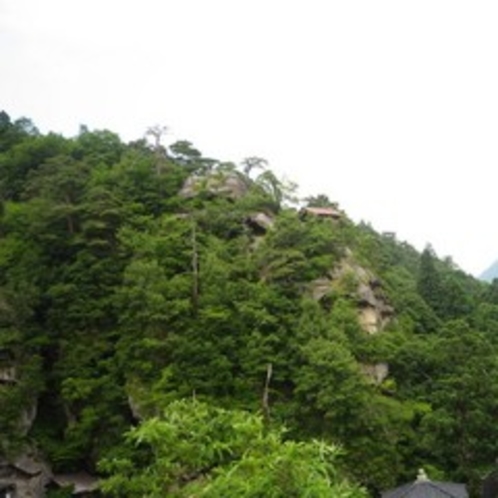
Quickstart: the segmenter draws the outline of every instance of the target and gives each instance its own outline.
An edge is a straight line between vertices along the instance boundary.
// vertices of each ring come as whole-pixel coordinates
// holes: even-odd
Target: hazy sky
[[[140,138],[149,125],[159,124],[171,127],[168,140],[189,139],[206,155],[237,162],[251,154],[266,158],[274,170],[299,183],[302,194],[325,193],[338,202],[355,221],[368,220],[378,231],[392,231],[421,250],[430,241],[440,257],[450,255],[466,272],[479,273],[498,257],[498,231],[495,226],[498,207],[498,1],[421,0],[139,0],[0,0],[0,106],[14,118],[29,116],[44,133],[51,130],[73,137],[82,123],[96,129],[109,128],[127,140]]]

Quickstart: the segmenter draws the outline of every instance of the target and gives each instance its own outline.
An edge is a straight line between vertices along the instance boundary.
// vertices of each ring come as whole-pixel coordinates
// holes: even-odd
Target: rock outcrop
[[[194,175],[190,176],[185,182],[179,193],[179,195],[185,198],[190,198],[195,197],[201,193],[206,192],[212,195],[216,195],[225,196],[232,199],[238,199],[244,196],[248,190],[248,186],[242,177],[235,172],[225,172],[215,171],[202,176]]]
[[[356,263],[348,255],[334,270],[327,275],[313,281],[309,287],[309,292],[312,298],[318,301],[340,289],[356,300],[358,307],[360,325],[368,334],[375,334],[383,330],[390,321],[394,314],[394,310],[388,301],[382,289],[382,285],[372,273]]]
[[[360,366],[361,369],[366,376],[376,385],[380,385],[387,377],[389,373],[389,367],[387,363],[378,363],[376,364],[364,364]]]
[[[357,301],[359,312],[359,322],[364,331],[370,334],[375,334],[383,330],[390,321],[394,314],[394,309],[389,303],[385,294],[382,289],[382,284],[373,273],[353,261],[350,253],[332,274],[333,280],[348,279],[355,282],[354,296]]]
[[[24,408],[20,413],[17,421],[18,423],[19,433],[24,436],[29,432],[33,424],[37,414],[38,402],[35,396],[34,398],[25,400]],[[0,387],[6,390],[17,389],[19,384],[18,371],[18,367],[12,363],[12,359],[9,362],[0,366]]]
[[[320,301],[328,296],[332,296],[338,291],[349,296],[356,301],[358,309],[358,321],[361,327],[366,333],[372,335],[382,332],[394,316],[394,310],[383,291],[381,282],[376,278],[374,274],[354,261],[350,252],[348,252],[342,262],[332,271],[328,275],[315,280],[310,285],[308,291],[311,297],[315,300]],[[381,384],[389,374],[389,367],[387,363],[378,363],[361,365],[361,369],[368,378],[375,384]]]
[[[99,487],[99,479],[85,472],[76,472],[78,473],[62,474],[58,474],[54,475],[50,487],[57,489],[62,489],[66,488],[71,489],[72,496],[94,496],[93,493],[96,493]]]
[[[48,489],[55,490],[64,488],[71,489],[71,496],[93,496],[98,491],[99,485],[98,478],[85,472],[80,472],[68,474],[53,474],[50,465],[34,451],[28,448],[14,459],[0,459],[0,497],[33,498],[40,498],[45,497]]]
[[[6,384],[8,385],[17,383],[17,370],[15,366],[14,366],[8,365],[10,366],[4,366],[0,367],[0,384]]]
[[[272,228],[274,224],[274,218],[264,212],[257,212],[249,215],[246,219],[246,223],[252,230],[255,234],[261,236],[266,234],[266,232]]]
[[[10,491],[13,496],[25,498],[40,498],[45,496],[46,487],[52,478],[50,467],[47,463],[34,452],[28,450],[16,458],[10,460],[4,459],[0,460],[0,490],[4,490],[5,495]]]

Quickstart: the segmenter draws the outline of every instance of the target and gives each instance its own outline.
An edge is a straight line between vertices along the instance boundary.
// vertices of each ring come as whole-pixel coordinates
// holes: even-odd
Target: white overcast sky
[[[110,128],[126,140],[140,138],[151,124],[167,125],[171,131],[168,140],[189,139],[206,155],[236,162],[252,154],[266,158],[275,171],[299,183],[301,195],[327,193],[356,221],[367,220],[379,231],[391,231],[420,249],[430,242],[440,257],[449,256],[465,271],[477,274],[498,258],[498,230],[495,225],[498,208],[498,1],[419,0],[0,0],[0,106],[14,118],[29,116],[43,132],[54,131],[73,137],[83,123],[94,129]]]

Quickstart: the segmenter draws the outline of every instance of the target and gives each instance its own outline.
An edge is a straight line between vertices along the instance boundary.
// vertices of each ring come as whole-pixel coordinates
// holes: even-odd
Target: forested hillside
[[[498,281],[489,284],[477,281],[428,248],[421,254],[393,234],[378,234],[367,224],[356,224],[324,194],[296,203],[294,186],[281,181],[261,158],[249,158],[238,165],[207,158],[186,140],[163,146],[162,129],[153,127],[146,138],[125,144],[112,131],[83,128],[75,138],[39,133],[29,119],[12,120],[5,112],[0,113],[0,439],[5,469],[15,476],[23,457],[45,465],[43,486],[54,487],[51,496],[72,496],[53,486],[54,476],[83,471],[100,479],[103,496],[306,496],[375,496],[382,490],[413,479],[421,466],[434,478],[464,482],[476,491],[498,456]]]

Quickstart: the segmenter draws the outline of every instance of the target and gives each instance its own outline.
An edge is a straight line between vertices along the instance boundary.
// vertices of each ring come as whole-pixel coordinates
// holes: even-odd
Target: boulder
[[[202,176],[194,175],[190,176],[185,182],[179,193],[179,195],[185,198],[190,198],[195,197],[202,192],[207,192],[213,195],[225,196],[232,199],[238,199],[244,196],[247,192],[248,186],[242,177],[234,172],[222,172],[216,171]]]
[[[256,233],[262,235],[272,228],[274,224],[274,218],[263,212],[257,212],[252,214],[247,217],[246,222]]]
[[[380,385],[387,377],[389,373],[389,367],[387,363],[379,363],[375,364],[362,364],[360,367],[363,373],[376,385]]]
[[[45,489],[52,477],[50,466],[38,455],[33,451],[29,449],[13,459],[6,459],[0,460],[0,490],[8,492],[12,492],[12,496],[16,496],[26,498],[40,498],[45,496]]]
[[[99,487],[99,483],[98,478],[85,472],[76,472],[78,473],[58,474],[54,475],[52,481],[56,488],[70,488],[72,491],[72,496],[87,496],[97,491]]]

